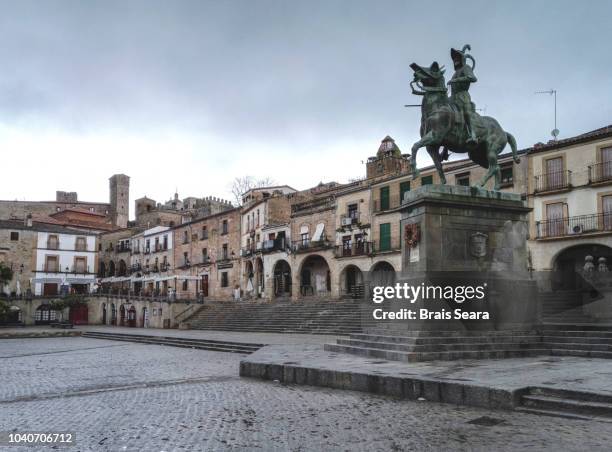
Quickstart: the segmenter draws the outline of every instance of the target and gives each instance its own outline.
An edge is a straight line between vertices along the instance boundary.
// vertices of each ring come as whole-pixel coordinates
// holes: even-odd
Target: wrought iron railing
[[[563,218],[540,221],[536,222],[536,239],[572,236],[600,232],[612,231],[612,213],[605,213],[603,214],[596,214],[576,216]]]
[[[540,175],[536,175],[535,178],[534,193],[567,189],[571,187],[571,171],[565,170],[566,171],[561,171],[546,173]]]
[[[395,209],[401,206],[401,198],[399,194],[395,194],[390,196],[387,198],[378,198],[373,200],[372,202],[373,212],[380,212]]]
[[[591,165],[588,167],[589,183],[597,183],[601,182],[612,181],[612,162],[602,162]]]
[[[305,252],[316,249],[324,249],[332,247],[334,245],[330,241],[326,239],[322,239],[317,241],[313,241],[309,239],[302,239],[304,240],[292,241],[292,250],[297,253],[301,252]]]
[[[348,244],[337,245],[335,249],[335,257],[339,258],[346,257],[365,256],[373,253],[374,248],[373,246],[373,242],[367,241],[359,242]]]
[[[352,212],[345,214],[341,215],[340,221],[340,225],[343,227],[346,226],[350,226],[356,224],[360,222],[360,212],[356,211],[352,211]]]
[[[372,252],[373,254],[384,252],[397,251],[401,249],[401,242],[399,237],[391,237],[386,240],[376,240],[372,242]]]

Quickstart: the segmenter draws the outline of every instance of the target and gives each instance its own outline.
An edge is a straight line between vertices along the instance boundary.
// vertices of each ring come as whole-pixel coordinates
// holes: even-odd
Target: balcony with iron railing
[[[76,266],[68,267],[61,269],[58,265],[48,264],[44,264],[41,271],[47,273],[53,273],[76,274],[95,274],[91,272],[89,267]]]
[[[47,240],[46,247],[46,249],[51,250],[59,250],[59,241],[55,240]]]
[[[199,262],[196,263],[196,265],[207,265],[213,263],[208,255],[205,256],[202,256],[199,261]]]
[[[595,184],[608,182],[612,182],[612,162],[602,162],[600,163],[593,164],[588,167],[588,180],[589,184]]]
[[[279,251],[287,251],[287,240],[283,237],[274,239],[267,240],[263,240],[261,248],[262,253],[269,253]]]
[[[374,248],[372,242],[368,241],[359,241],[361,242],[346,243],[339,245],[335,246],[335,257],[338,258],[350,257],[367,256],[373,253]]]
[[[395,194],[390,196],[387,198],[378,198],[372,200],[372,207],[374,213],[382,212],[399,208],[401,205],[401,198],[399,194]]]
[[[256,253],[254,252],[256,251],[255,246],[251,245],[252,246],[245,247],[241,249],[241,256],[244,257],[249,257]]]
[[[334,246],[330,241],[325,238],[320,239],[322,240],[315,241],[308,239],[304,239],[292,242],[292,248],[295,253],[307,252],[317,250],[327,249]]]
[[[228,262],[232,259],[232,255],[228,252],[219,251],[217,254],[217,259],[216,261],[217,263]]]
[[[360,212],[358,211],[351,211],[351,212],[341,215],[340,220],[340,226],[342,227],[351,226],[360,223]]]
[[[608,233],[612,232],[612,213],[606,213],[602,214],[596,214],[576,216],[549,220],[540,221],[536,222],[536,239],[546,239],[579,236],[586,234],[601,233]]]
[[[571,188],[571,178],[572,172],[568,170],[560,171],[541,174],[534,177],[534,193],[543,193],[547,192],[567,190]]]
[[[371,253],[374,254],[390,252],[396,252],[401,250],[401,241],[400,237],[391,237],[386,240],[376,240],[372,242],[372,249]]]

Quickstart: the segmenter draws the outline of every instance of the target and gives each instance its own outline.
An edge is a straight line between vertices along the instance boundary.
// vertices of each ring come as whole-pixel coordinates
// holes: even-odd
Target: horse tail
[[[510,132],[505,132],[509,144],[511,148],[512,152],[513,159],[515,163],[520,163],[520,159],[517,154],[517,144],[515,139],[512,134],[508,133]]]

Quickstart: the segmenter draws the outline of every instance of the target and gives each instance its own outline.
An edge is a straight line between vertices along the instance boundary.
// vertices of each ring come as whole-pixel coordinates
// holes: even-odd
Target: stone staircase
[[[582,291],[556,291],[554,292],[545,292],[539,293],[539,298],[542,305],[542,318],[544,322],[550,322],[574,324],[579,323],[589,323],[594,320],[583,312],[583,298],[587,295]]]
[[[192,329],[255,332],[324,334],[343,335],[361,332],[363,326],[360,302],[354,301],[336,301],[323,300],[318,301],[295,303],[220,303],[205,305],[183,322]]]
[[[366,333],[358,334],[351,334],[348,339],[338,339],[335,344],[324,344],[324,350],[332,352],[348,353],[367,357],[410,362],[441,360],[482,359],[493,359],[525,357],[551,353],[543,345],[540,337],[536,332],[528,331],[497,332],[419,331],[408,334],[392,334],[386,330],[377,331],[372,329]]]
[[[265,344],[243,343],[202,339],[184,338],[168,336],[158,336],[139,334],[132,334],[112,333],[93,331],[87,331],[82,333],[82,337],[120,341],[124,341],[148,344],[152,344],[215,351],[236,353],[249,354],[255,352]]]
[[[541,328],[541,334],[543,343],[546,347],[551,349],[551,354],[558,356],[576,356],[596,358],[612,358],[612,325],[589,325],[545,324]]]
[[[612,395],[606,395],[593,393],[547,388],[536,388],[529,388],[527,392],[520,397],[520,404],[515,410],[536,414],[563,417],[577,419],[590,420],[596,417],[612,418]]]
[[[360,356],[389,360],[412,362],[443,360],[478,359],[496,359],[526,357],[545,355],[560,356],[571,356],[612,359],[612,325],[587,325],[545,324],[537,331],[417,331],[402,333],[394,333],[384,329],[370,330],[363,333],[353,333],[347,338],[338,339],[335,344],[324,344],[325,351],[353,354]]]

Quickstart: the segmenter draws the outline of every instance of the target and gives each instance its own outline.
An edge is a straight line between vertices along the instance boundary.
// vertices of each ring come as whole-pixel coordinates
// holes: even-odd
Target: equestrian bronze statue
[[[417,152],[422,146],[426,148],[434,163],[442,184],[447,184],[441,163],[448,158],[448,152],[467,153],[472,161],[488,170],[477,185],[482,188],[491,177],[495,177],[494,189],[499,190],[501,179],[501,172],[498,162],[498,156],[508,143],[511,147],[513,158],[516,163],[520,162],[514,137],[509,133],[504,131],[496,120],[491,117],[478,115],[469,93],[470,85],[478,80],[474,75],[475,59],[465,52],[472,49],[467,45],[461,50],[451,49],[451,57],[453,61],[455,72],[448,84],[451,88],[451,95],[449,99],[444,74],[444,67],[435,62],[429,67],[422,67],[413,62],[410,66],[414,72],[414,79],[410,84],[413,94],[423,96],[421,107],[422,114],[420,131],[421,139],[412,146],[411,166],[414,178],[419,175],[416,163]],[[468,58],[472,64],[467,63]]]

